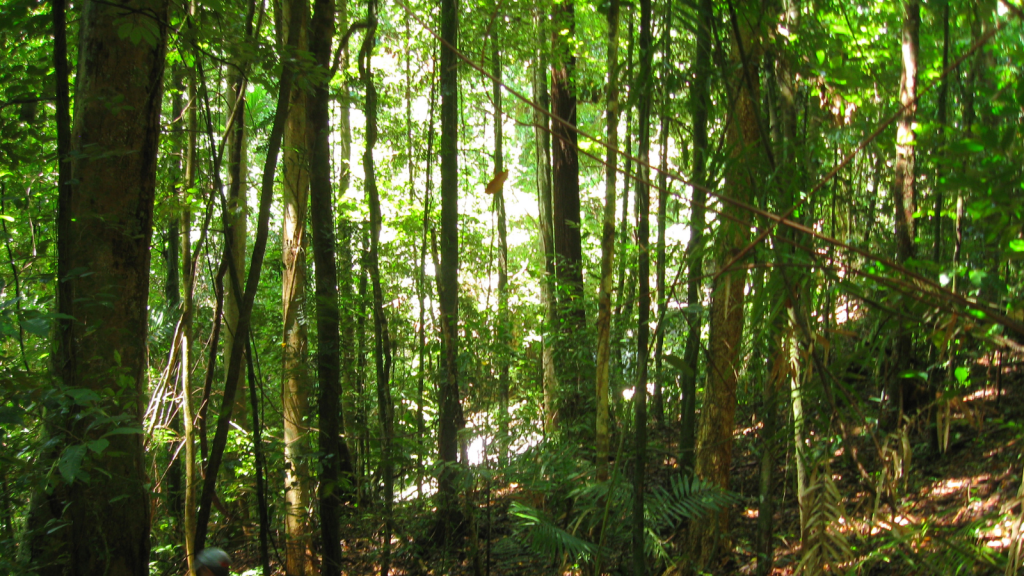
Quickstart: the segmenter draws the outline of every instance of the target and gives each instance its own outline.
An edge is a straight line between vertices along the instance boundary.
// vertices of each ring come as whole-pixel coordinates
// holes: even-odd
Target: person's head
[[[226,552],[219,548],[206,548],[197,553],[195,567],[198,576],[228,576],[230,563],[230,558]]]

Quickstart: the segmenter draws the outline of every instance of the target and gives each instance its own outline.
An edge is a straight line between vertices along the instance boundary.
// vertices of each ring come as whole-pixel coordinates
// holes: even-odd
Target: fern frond
[[[691,477],[672,476],[670,480],[668,489],[660,486],[654,489],[645,499],[645,512],[648,525],[655,529],[672,528],[677,526],[685,519],[694,519],[710,515],[721,510],[727,506],[739,502],[738,495],[725,491],[716,485],[695,476]]]
[[[596,545],[564,530],[556,525],[541,512],[523,504],[513,501],[508,512],[512,515],[519,518],[522,528],[528,533],[532,545],[534,549],[544,554],[550,555],[557,561],[564,555],[569,557],[573,561],[586,560],[594,556],[597,550]]]
[[[845,513],[841,505],[842,497],[831,476],[831,472],[826,461],[824,466],[814,468],[804,497],[807,508],[805,541],[801,559],[796,569],[796,573],[811,576],[838,571],[840,567],[853,561],[854,557],[847,536],[838,530],[845,522]]]

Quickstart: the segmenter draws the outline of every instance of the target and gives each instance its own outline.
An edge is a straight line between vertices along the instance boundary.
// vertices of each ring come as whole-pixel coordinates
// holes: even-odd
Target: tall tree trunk
[[[376,180],[373,152],[378,136],[377,127],[377,94],[371,67],[373,48],[376,38],[377,16],[377,0],[367,0],[367,21],[369,25],[359,56],[359,69],[365,92],[366,144],[363,156],[364,192],[369,205],[370,219],[370,248],[367,255],[368,271],[372,287],[373,301],[373,318],[375,342],[375,361],[379,419],[381,428],[381,475],[384,486],[384,511],[380,568],[380,576],[387,576],[390,568],[393,492],[393,462],[392,447],[393,425],[393,408],[390,389],[390,379],[392,367],[392,350],[387,318],[384,312],[384,297],[381,282],[379,264],[379,249],[382,220],[380,201]]]
[[[262,176],[256,234],[240,310],[238,326],[230,361],[226,368],[227,377],[223,404],[211,450],[198,511],[195,544],[196,549],[204,548],[218,473],[227,439],[234,398],[238,372],[242,369],[242,350],[246,344],[250,327],[252,310],[258,286],[269,233],[269,221],[274,189],[278,157],[287,119],[289,97],[293,81],[293,62],[285,60],[282,68],[274,118],[267,145],[267,154]],[[294,28],[289,31],[287,45],[293,48],[298,46],[299,29]],[[290,7],[292,15],[298,18],[301,14],[301,6],[294,4]]]
[[[601,279],[599,297],[596,388],[596,461],[597,479],[600,483],[608,479],[608,465],[610,438],[609,425],[609,397],[612,307],[611,300],[614,277],[615,224],[618,130],[618,36],[619,0],[611,0],[607,13],[608,33],[607,63],[608,81],[606,96],[606,120],[607,144],[605,188],[605,203],[603,216],[602,237]]]
[[[661,69],[662,96],[661,127],[659,132],[660,166],[658,177],[658,199],[656,261],[656,284],[658,309],[654,356],[655,365],[652,401],[652,417],[658,427],[662,427],[665,421],[663,391],[664,376],[662,367],[666,314],[667,310],[666,291],[666,231],[667,207],[669,202],[668,159],[669,112],[671,98],[668,75],[671,58],[671,31],[673,19],[673,2],[669,0],[665,6],[665,12],[661,41],[663,54]]]
[[[749,214],[743,209],[727,204],[720,220],[716,243],[718,276],[714,286],[710,311],[709,358],[705,399],[699,423],[695,471],[697,475],[725,489],[729,488],[736,401],[738,361],[744,321],[743,312],[746,269],[740,265],[724,269],[749,241]],[[729,92],[733,102],[733,114],[727,129],[728,148],[732,156],[725,173],[724,195],[746,203],[756,190],[761,138],[757,108],[760,101],[758,82],[760,51],[755,22],[760,22],[760,4],[748,1],[737,5],[732,17],[733,43],[730,57],[733,68]],[[727,533],[728,511],[723,511],[717,520],[692,526],[690,539],[691,551],[699,566],[707,566],[724,549],[718,541]]]
[[[625,359],[625,352],[628,347],[624,342],[626,333],[630,326],[632,305],[626,303],[627,262],[631,260],[627,249],[630,238],[629,233],[629,208],[630,186],[635,180],[632,174],[632,106],[626,106],[626,116],[622,197],[618,244],[618,263],[616,297],[616,305],[613,318],[615,336],[612,341],[616,365],[610,384],[612,399],[618,400],[622,389],[628,381]],[[628,21],[626,67],[625,77],[629,79],[633,77],[633,49],[635,40],[633,10],[626,12]],[[625,314],[624,309],[631,311]]]
[[[636,359],[637,368],[633,399],[635,412],[634,419],[634,459],[632,537],[633,575],[646,576],[646,557],[644,543],[644,496],[646,475],[648,359],[649,355],[650,275],[649,231],[650,185],[649,153],[650,145],[650,124],[652,101],[652,15],[651,0],[641,0],[639,40],[640,64],[637,89],[638,125],[639,131],[637,180],[635,185],[637,206],[638,278],[639,289],[637,347]]]
[[[245,118],[244,64],[238,58],[227,65],[226,84],[226,110],[229,117],[237,107],[231,127],[227,134],[227,161],[225,165],[227,177],[229,221],[231,225],[231,260],[236,278],[241,279],[245,277],[245,259],[248,234],[247,227],[248,202],[247,197],[247,132]],[[237,326],[242,294],[236,293],[234,282],[226,282],[224,294],[224,325],[223,339],[225,354],[225,362],[229,363]],[[236,387],[235,407],[232,413],[234,422],[242,428],[247,428],[246,419],[245,374],[240,370]]]
[[[441,213],[440,266],[438,273],[440,316],[444,355],[443,370],[439,393],[439,427],[438,444],[441,467],[438,480],[438,529],[435,533],[445,545],[454,543],[454,533],[461,529],[462,520],[458,505],[455,467],[458,459],[458,433],[464,426],[458,378],[458,327],[459,317],[458,294],[459,241],[458,232],[458,71],[457,58],[459,21],[457,0],[441,0],[440,12],[442,40],[440,70],[441,114]]]
[[[680,452],[681,469],[685,471],[693,468],[696,424],[696,384],[703,316],[702,304],[703,300],[701,288],[703,272],[705,218],[707,195],[708,114],[711,106],[710,95],[711,69],[711,26],[714,15],[712,0],[700,0],[697,9],[696,50],[694,66],[694,80],[691,84],[690,95],[692,110],[692,142],[693,150],[691,214],[690,219],[690,237],[687,248],[688,273],[687,286],[688,328],[684,354],[685,369],[681,377],[682,401]]]
[[[932,259],[936,264],[940,264],[942,249],[941,235],[942,223],[942,217],[941,213],[944,206],[944,200],[942,192],[942,180],[946,172],[942,167],[944,163],[936,162],[936,178],[934,188],[935,195],[933,213],[933,250]],[[948,122],[948,110],[949,76],[942,77],[938,98],[936,117],[941,131],[940,138],[940,155],[945,155],[942,147],[946,140],[946,126]],[[949,65],[950,25],[950,9],[949,0],[941,0],[943,37],[941,70],[946,70]]]
[[[349,454],[349,467],[353,491],[358,497],[360,484],[359,465],[360,458],[358,397],[359,377],[356,352],[357,305],[354,292],[353,261],[352,247],[357,227],[342,215],[338,220],[336,238],[338,250],[339,321],[340,343],[342,418],[340,431],[349,439],[356,438],[354,442],[344,442]],[[347,89],[336,95],[339,101],[338,140],[340,155],[338,166],[339,178],[338,199],[344,199],[349,190],[351,175],[350,165],[352,136],[350,122],[350,101]],[[349,28],[348,0],[336,0],[338,28],[344,30]],[[347,70],[350,56],[348,42],[340,48],[340,70]]]
[[[799,344],[795,337],[796,326],[789,323],[796,318],[794,304],[799,301],[802,282],[796,281],[788,266],[794,262],[792,247],[784,239],[797,240],[791,228],[781,229],[779,235],[783,242],[774,242],[774,264],[767,285],[767,292],[760,300],[769,303],[771,314],[767,336],[770,340],[769,365],[762,387],[760,414],[762,426],[758,435],[760,442],[760,474],[758,508],[758,528],[755,543],[758,576],[767,576],[773,569],[774,554],[773,539],[775,503],[773,496],[775,483],[774,476],[780,444],[778,427],[779,401],[784,386],[798,366],[788,367],[795,356],[789,352]],[[765,192],[764,197],[775,196],[778,213],[788,213],[801,183],[798,166],[803,150],[798,149],[797,126],[796,91],[790,57],[783,45],[774,54],[771,70],[774,81],[769,87],[769,93],[774,97],[770,111],[774,116],[772,135],[780,162],[776,167],[777,192]],[[791,32],[798,32],[800,8],[797,0],[783,0],[781,20]]]
[[[284,350],[282,356],[282,400],[285,472],[285,524],[286,528],[285,571],[288,576],[303,576],[312,572],[310,541],[310,529],[306,512],[311,496],[308,461],[311,440],[307,420],[310,416],[309,400],[311,388],[307,365],[308,346],[306,324],[302,319],[305,306],[306,264],[306,224],[309,188],[307,134],[307,98],[305,90],[297,86],[291,92],[287,127],[284,136],[283,159],[283,200],[282,255],[284,266],[282,281],[283,331]],[[283,36],[288,36],[293,27],[298,30],[300,51],[308,48],[307,34],[308,4],[303,0],[286,0],[285,6],[298,2],[302,7],[284,12],[282,20]]]
[[[510,360],[512,348],[509,336],[511,330],[508,306],[508,249],[506,213],[503,186],[499,186],[494,195],[494,207],[497,214],[498,242],[498,320],[496,329],[497,351],[496,363],[499,371],[499,447],[499,462],[505,463],[509,439],[508,428],[509,380]],[[492,33],[493,85],[494,115],[494,178],[500,180],[507,177],[504,166],[503,137],[503,116],[501,83],[502,77],[501,52],[499,46],[499,32],[500,25],[497,20]]]
[[[344,433],[341,405],[341,343],[337,263],[335,259],[335,245],[330,142],[330,86],[331,50],[335,29],[334,3],[330,0],[316,0],[314,4],[310,43],[310,49],[317,64],[328,76],[315,85],[307,111],[310,199],[314,262],[316,274],[316,306],[318,347],[317,360],[319,428],[318,436],[320,451],[323,455],[318,492],[323,557],[321,574],[325,576],[340,576],[342,555],[340,528],[341,504],[351,480],[352,464]]]
[[[895,213],[896,258],[898,263],[903,264],[915,256],[915,232],[914,213],[916,209],[916,139],[913,128],[916,117],[917,73],[919,45],[920,7],[919,0],[905,0],[903,4],[904,14],[902,33],[902,71],[900,85],[900,102],[903,108],[897,126],[896,156],[892,191]],[[890,395],[896,403],[897,416],[894,423],[902,422],[904,413],[913,409],[913,399],[916,382],[910,378],[904,378],[900,375],[911,365],[912,348],[911,335],[900,326],[897,334],[893,352],[893,368]]]
[[[544,263],[544,272],[541,279],[541,302],[545,317],[545,326],[542,345],[542,382],[544,402],[545,431],[551,435],[556,429],[556,400],[558,385],[554,345],[558,322],[557,308],[555,295],[556,279],[554,263],[554,241],[552,235],[552,216],[551,147],[548,116],[544,113],[549,107],[547,84],[547,67],[545,57],[548,35],[546,31],[547,18],[542,16],[539,10],[535,14],[535,23],[537,30],[536,64],[533,77],[533,98],[541,110],[534,110],[535,141],[537,162],[536,168],[539,212],[539,231],[540,247]]]
[[[180,262],[180,220],[177,213],[185,182],[180,155],[174,157],[171,169],[175,184],[172,202],[175,206],[168,223],[164,243],[165,284],[164,288],[165,302],[165,318],[175,318],[181,303]],[[181,411],[173,408],[173,414],[170,425],[172,436],[166,447],[170,464],[167,474],[170,496],[168,500],[170,510],[179,538],[182,526],[184,507],[183,497],[184,493],[183,480],[184,480],[183,459],[177,457],[179,445],[177,441],[182,433]],[[182,95],[184,91],[183,76],[183,68],[179,65],[172,70],[173,81],[175,90],[172,99],[171,121],[173,126],[183,116],[184,108]],[[178,127],[170,129],[173,148],[184,152],[185,146],[182,137],[185,131]],[[178,371],[182,370],[176,350],[179,327],[175,330],[170,346],[172,351],[170,377],[174,375],[173,364],[178,363]]]
[[[149,495],[146,484],[142,433],[105,435],[116,427],[140,428],[144,405],[151,235],[163,84],[168,6],[164,0],[143,0],[130,6],[85,0],[79,16],[78,70],[74,126],[68,131],[69,95],[64,2],[53,5],[58,112],[58,158],[57,271],[58,277],[57,310],[66,319],[58,322],[54,370],[63,389],[87,389],[96,394],[88,412],[68,405],[47,421],[48,446],[43,458],[61,459],[60,472],[34,497],[28,522],[27,549],[38,574],[65,574],[71,566],[76,573],[127,576],[148,573],[150,540]],[[117,31],[125,25],[152,30],[151,41],[134,42]],[[108,106],[111,93],[121,98],[117,107]],[[119,514],[109,513],[110,502],[116,500]],[[107,472],[90,477],[88,469]]]
[[[560,393],[557,405],[557,419],[569,424],[568,430],[585,421],[584,416],[588,412],[589,396],[584,390],[587,368],[585,347],[586,321],[583,297],[583,275],[577,135],[577,100],[574,82],[575,57],[572,46],[575,39],[575,10],[572,0],[566,0],[553,6],[552,48],[554,57],[551,74],[551,112],[555,119],[551,124],[552,144],[552,234],[554,242],[555,272],[558,284],[557,301],[560,324],[558,344]]]
[[[368,240],[365,230],[359,235],[361,245],[359,258],[360,268],[357,299],[357,316],[356,389],[357,404],[356,409],[357,419],[356,432],[358,436],[358,456],[356,464],[356,482],[358,497],[362,502],[368,497],[365,479],[367,465],[369,458],[369,434],[368,411],[366,395],[366,330],[368,281],[366,255],[368,251]]]
[[[433,73],[436,69],[436,59],[432,64],[429,125],[427,133],[426,180],[423,201],[423,212],[419,270],[418,295],[419,304],[418,343],[419,369],[417,391],[417,434],[419,441],[417,448],[417,496],[422,498],[422,490],[424,471],[423,457],[427,447],[424,414],[424,397],[428,357],[426,342],[426,297],[429,287],[426,277],[426,258],[428,242],[428,234],[430,230],[431,196],[433,180],[433,167],[435,127],[434,118],[436,99],[436,86]]]
[[[182,414],[184,422],[184,456],[185,468],[184,529],[185,547],[190,574],[194,572],[196,517],[197,477],[194,431],[195,413],[192,402],[191,367],[192,330],[194,307],[194,295],[196,279],[191,246],[191,211],[186,205],[180,215],[180,238],[182,262],[181,280],[185,287],[184,301],[182,306],[180,356],[180,377],[182,392]],[[196,103],[196,79],[194,70],[188,70],[188,96],[186,165],[185,184],[187,191],[196,186],[197,164],[196,159],[198,127]]]

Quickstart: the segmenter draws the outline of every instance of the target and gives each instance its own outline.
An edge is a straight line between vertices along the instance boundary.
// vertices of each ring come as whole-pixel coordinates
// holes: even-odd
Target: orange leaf
[[[503,185],[508,177],[508,171],[506,170],[495,175],[485,189],[486,194],[491,195],[495,194],[498,191],[503,189]]]

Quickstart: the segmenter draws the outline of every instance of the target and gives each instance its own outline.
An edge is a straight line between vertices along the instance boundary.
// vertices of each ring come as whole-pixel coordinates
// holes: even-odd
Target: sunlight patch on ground
[[[416,499],[418,495],[418,488],[415,483],[405,488],[396,492],[395,500],[401,502],[407,502]],[[437,490],[436,480],[428,476],[424,478],[422,489],[423,495],[428,498],[433,496]]]
[[[986,546],[990,548],[999,549],[1008,548],[1013,541],[1013,530],[1015,521],[1013,517],[1009,517],[992,527],[991,531],[982,534],[982,538],[986,539]]]
[[[935,484],[931,491],[931,496],[936,497],[946,497],[960,492],[963,488],[971,483],[971,479],[967,478],[950,478]]]
[[[865,308],[861,306],[857,301],[847,298],[840,298],[837,304],[834,318],[837,325],[842,325],[851,321],[857,320],[863,317]],[[841,268],[838,272],[841,278],[844,271]]]
[[[999,394],[999,389],[995,387],[988,387],[982,388],[963,397],[963,401],[968,402],[977,400],[992,399],[996,398]]]
[[[623,398],[627,401],[632,400],[635,393],[635,386],[633,387],[627,388],[622,391]],[[654,394],[654,382],[648,382],[646,387],[648,395],[650,396]]]

